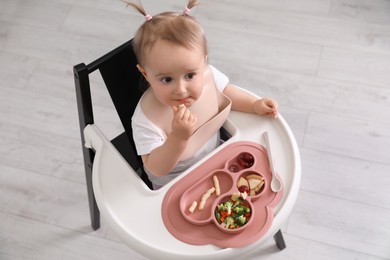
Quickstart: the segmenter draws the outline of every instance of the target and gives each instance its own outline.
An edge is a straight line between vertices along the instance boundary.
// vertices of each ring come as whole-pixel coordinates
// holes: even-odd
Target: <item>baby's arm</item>
[[[156,176],[163,176],[169,173],[177,164],[180,160],[181,156],[186,148],[188,143],[188,141],[192,134],[193,133],[196,121],[196,116],[184,106],[178,108],[173,108],[174,112],[174,117],[172,121],[172,131],[167,136],[167,138],[163,145],[160,146],[155,149],[149,154],[142,156],[143,163],[145,168],[151,173]]]
[[[228,84],[222,92],[232,100],[232,109],[238,111],[250,113],[255,113],[259,115],[268,115],[276,118],[278,111],[278,106],[277,102],[270,98],[259,99],[249,93],[238,88],[231,84]]]

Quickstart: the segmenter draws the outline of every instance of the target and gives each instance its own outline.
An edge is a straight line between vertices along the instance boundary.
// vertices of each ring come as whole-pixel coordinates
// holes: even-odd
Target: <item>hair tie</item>
[[[187,7],[186,7],[183,12],[183,14],[188,15],[189,15],[189,14],[191,10]]]
[[[146,21],[149,21],[154,17],[149,14],[146,14],[145,17]]]

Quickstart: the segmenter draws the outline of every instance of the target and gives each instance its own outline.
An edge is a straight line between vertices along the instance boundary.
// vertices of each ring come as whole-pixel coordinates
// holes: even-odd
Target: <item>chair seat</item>
[[[130,141],[126,132],[124,132],[111,140],[111,142],[114,146],[116,149],[128,163],[130,165],[137,165],[138,161],[136,157],[134,157],[130,151],[132,151],[128,148],[132,146],[131,145]],[[142,167],[139,168],[135,170],[135,171],[147,185],[150,189],[154,189],[152,187],[152,183],[151,183]]]

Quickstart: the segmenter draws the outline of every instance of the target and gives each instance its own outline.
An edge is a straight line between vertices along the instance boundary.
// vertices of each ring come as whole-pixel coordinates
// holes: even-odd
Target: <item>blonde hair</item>
[[[198,0],[189,0],[186,7],[185,11],[181,13],[177,12],[164,12],[152,17],[147,13],[141,3],[136,4],[134,3],[125,1],[126,4],[133,7],[147,19],[140,27],[135,34],[133,41],[133,48],[136,56],[141,66],[145,66],[147,52],[149,52],[158,40],[165,40],[186,48],[190,49],[202,47],[205,57],[208,55],[207,43],[203,29],[197,20],[188,14],[189,10],[198,4]]]

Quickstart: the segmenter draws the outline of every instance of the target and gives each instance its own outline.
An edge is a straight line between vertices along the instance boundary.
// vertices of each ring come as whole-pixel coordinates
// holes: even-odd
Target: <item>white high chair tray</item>
[[[150,190],[95,124],[87,126],[84,131],[86,146],[94,149],[96,153],[93,165],[93,187],[98,207],[104,220],[113,231],[133,250],[146,257],[153,259],[206,259],[224,259],[242,256],[259,248],[261,244],[271,237],[279,230],[290,214],[297,198],[301,175],[301,165],[299,151],[294,137],[289,127],[280,114],[276,119],[232,111],[224,126],[232,136],[231,138],[206,157],[173,181],[156,191]],[[283,182],[284,188],[283,196],[274,211],[275,215],[271,226],[267,233],[258,240],[247,246],[238,248],[221,248],[210,245],[192,245],[182,242],[169,233],[163,223],[161,211],[163,199],[169,188],[213,155],[231,143],[238,141],[253,141],[264,145],[262,134],[267,130],[270,137],[275,167]]]

